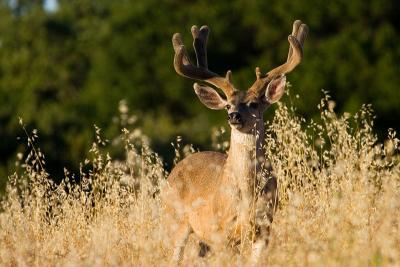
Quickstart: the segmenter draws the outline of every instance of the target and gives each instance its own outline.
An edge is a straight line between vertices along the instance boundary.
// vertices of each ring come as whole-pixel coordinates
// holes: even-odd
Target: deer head
[[[177,33],[173,35],[172,41],[175,52],[174,61],[174,67],[177,73],[185,77],[201,81],[220,89],[224,93],[225,97],[221,97],[219,93],[210,86],[195,83],[194,88],[195,92],[202,103],[209,108],[217,110],[226,109],[228,114],[228,122],[230,126],[244,133],[248,133],[253,129],[256,122],[260,120],[264,111],[272,104],[278,101],[282,96],[284,92],[286,81],[286,74],[292,71],[301,61],[303,54],[303,45],[308,32],[308,27],[299,20],[296,20],[293,25],[292,34],[287,37],[290,45],[287,60],[288,61],[263,75],[258,66],[256,69],[256,80],[252,86],[246,91],[239,90],[232,84],[232,73],[229,69],[224,77],[220,76],[208,69],[206,46],[209,32],[208,26],[202,26],[199,30],[197,26],[192,26],[191,30],[194,41],[193,44],[196,55],[197,65],[192,64],[189,59],[180,34]]]

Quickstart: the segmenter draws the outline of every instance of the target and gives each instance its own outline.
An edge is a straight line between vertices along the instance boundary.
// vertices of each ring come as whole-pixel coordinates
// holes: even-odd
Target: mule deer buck
[[[257,262],[261,252],[268,242],[269,229],[278,200],[277,191],[277,181],[272,173],[272,169],[265,159],[264,142],[265,144],[263,113],[268,107],[279,100],[284,93],[286,79],[285,75],[293,70],[301,61],[303,54],[303,45],[309,28],[298,19],[293,24],[292,34],[287,38],[290,44],[287,61],[283,64],[264,74],[256,67],[256,82],[246,91],[239,91],[232,83],[232,71],[227,71],[226,76],[222,77],[208,69],[206,45],[210,28],[192,26],[193,45],[196,53],[197,65],[191,64],[179,33],[174,34],[172,40],[175,53],[174,60],[174,68],[179,75],[207,83],[219,89],[226,95],[224,99],[211,87],[194,83],[194,89],[200,101],[209,108],[215,110],[226,109],[228,113],[228,122],[231,128],[230,147],[228,154],[213,152],[200,152],[192,154],[179,162],[171,172],[163,191],[163,199],[169,223],[171,238],[174,243],[173,261],[178,264],[183,256],[183,250],[190,234],[194,232],[200,240],[211,247],[230,244],[234,246],[249,237],[243,236],[249,228],[253,234],[252,261]]]

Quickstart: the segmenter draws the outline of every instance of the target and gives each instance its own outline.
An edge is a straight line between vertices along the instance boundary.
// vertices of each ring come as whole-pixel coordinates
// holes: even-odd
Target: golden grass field
[[[271,161],[279,183],[280,204],[273,221],[269,247],[263,252],[260,266],[400,266],[400,177],[399,140],[391,129],[384,144],[379,144],[373,131],[370,106],[365,106],[355,115],[333,113],[334,103],[327,95],[319,105],[321,116],[319,122],[306,121],[297,115],[293,107],[279,104],[273,121],[267,123],[267,156]],[[0,224],[0,266],[169,266],[169,259],[172,253],[163,222],[162,209],[159,193],[167,175],[161,159],[149,147],[147,138],[138,129],[129,131],[125,129],[111,144],[124,146],[126,150],[126,161],[112,160],[104,151],[100,130],[96,128],[97,138],[90,151],[91,158],[83,161],[79,184],[74,182],[76,178],[65,170],[65,178],[61,184],[52,183],[45,170],[44,157],[35,142],[36,132],[27,132],[28,155],[19,154],[16,161],[16,173],[10,176],[6,194],[1,203]],[[235,253],[229,248],[209,253],[205,258],[198,258],[198,241],[192,236],[185,251],[183,266],[248,266],[250,244],[244,244],[239,253]],[[175,146],[178,158],[193,151],[189,146]],[[227,145],[216,144],[221,148]]]

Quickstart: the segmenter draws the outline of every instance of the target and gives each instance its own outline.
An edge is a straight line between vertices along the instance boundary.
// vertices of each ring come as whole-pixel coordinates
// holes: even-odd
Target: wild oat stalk
[[[320,103],[321,122],[307,122],[296,114],[293,107],[280,104],[276,112],[274,120],[267,125],[266,151],[279,182],[280,205],[274,219],[269,247],[263,252],[262,265],[275,266],[296,266],[300,265],[319,266],[394,266],[400,264],[400,175],[399,140],[390,128],[385,144],[379,144],[372,128],[373,124],[371,106],[364,106],[354,117],[349,114],[339,115],[334,112],[334,103],[328,95]],[[167,266],[171,251],[165,234],[158,190],[166,176],[161,158],[150,149],[148,138],[138,129],[127,130],[135,121],[135,117],[129,115],[126,103],[120,102],[122,135],[107,143],[101,136],[100,128],[96,128],[96,140],[91,149],[91,158],[83,161],[79,176],[75,177],[66,170],[64,178],[60,184],[54,184],[45,170],[44,156],[36,146],[37,130],[30,133],[22,123],[22,128],[26,134],[28,151],[21,165],[21,154],[17,162],[21,170],[10,175],[6,195],[1,203],[0,224],[0,266],[29,265],[103,265]],[[246,254],[234,254],[229,250],[211,253],[206,259],[198,258],[198,241],[193,239],[186,249],[184,263],[191,265],[207,265],[218,266],[241,265],[247,261]],[[122,161],[113,160],[101,150],[104,145],[121,145],[125,147],[126,159]],[[179,144],[175,146],[180,157],[193,152],[189,145],[185,148]],[[226,149],[227,143],[221,143],[217,148]]]

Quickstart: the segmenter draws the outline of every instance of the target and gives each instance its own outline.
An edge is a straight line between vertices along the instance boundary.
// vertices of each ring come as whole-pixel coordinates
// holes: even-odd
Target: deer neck
[[[230,184],[232,184],[241,191],[241,195],[253,196],[255,186],[257,182],[257,174],[260,170],[265,158],[264,147],[265,142],[263,117],[261,117],[256,124],[253,130],[249,133],[243,133],[234,128],[231,129],[231,134],[230,147],[225,170],[227,175],[226,179],[230,180]]]

